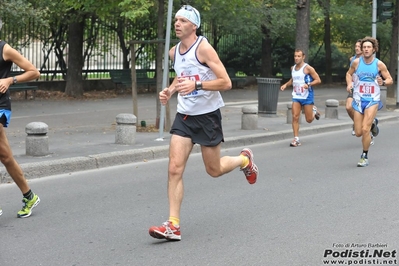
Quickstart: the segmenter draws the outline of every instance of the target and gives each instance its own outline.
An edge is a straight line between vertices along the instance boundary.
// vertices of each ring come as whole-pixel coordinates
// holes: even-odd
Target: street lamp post
[[[372,37],[375,38],[377,37],[377,0],[373,0],[372,9]]]
[[[169,0],[168,3],[167,21],[166,34],[165,45],[164,58],[163,77],[162,84],[162,88],[160,89],[164,89],[168,84],[169,68],[169,58],[168,54],[170,46],[171,24],[172,18],[173,0]],[[163,135],[164,131],[165,114],[166,110],[164,105],[161,105],[160,121],[159,126],[159,137],[155,140],[159,141],[163,141],[164,137]]]

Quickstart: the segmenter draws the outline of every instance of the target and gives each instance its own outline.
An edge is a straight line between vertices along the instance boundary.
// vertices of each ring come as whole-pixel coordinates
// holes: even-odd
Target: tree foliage
[[[14,22],[4,25],[11,33],[23,27],[29,28],[29,34],[23,42],[27,43],[34,38],[43,42],[45,49],[56,51],[62,69],[81,67],[72,64],[68,66],[64,59],[67,54],[65,47],[75,44],[68,42],[70,22],[86,21],[88,29],[83,37],[82,55],[85,61],[90,57],[94,46],[103,46],[103,52],[107,53],[107,44],[100,40],[103,30],[99,25],[118,34],[119,44],[124,54],[124,67],[129,67],[129,40],[149,40],[157,31],[157,0],[62,0],[58,1],[44,0],[1,0],[0,5],[0,16]],[[293,51],[295,47],[296,9],[296,1],[288,0],[187,0],[185,1],[174,1],[174,13],[182,4],[190,4],[200,10],[202,22],[201,31],[205,28],[210,29],[211,34],[207,37],[220,55],[225,64],[243,70],[248,74],[258,75],[262,66],[262,45],[266,37],[270,44],[270,59],[274,75],[283,67],[288,67],[293,64]],[[371,34],[371,9],[370,1],[356,0],[330,0],[329,13],[331,28],[330,38],[333,70],[340,67],[345,67],[347,60],[353,53],[353,44],[358,39]],[[320,4],[312,1],[310,16],[309,63],[322,66],[325,59],[325,12]],[[377,24],[377,36],[380,42],[382,60],[389,60],[390,41],[392,37],[391,21]],[[156,54],[144,45],[138,49],[138,53],[144,53],[150,56]],[[14,35],[1,36],[11,43],[21,44],[21,40],[14,40]],[[46,30],[34,30],[28,27],[32,22]],[[128,26],[133,28],[127,33],[122,33]],[[70,82],[81,83],[81,77]],[[147,59],[154,60],[153,56]],[[50,28],[51,35],[47,33]],[[136,58],[140,60],[137,53]]]
[[[12,18],[13,23],[13,27],[17,28],[20,27],[24,27],[28,25],[33,20],[40,21],[43,15],[43,13],[41,9],[34,5],[30,1],[24,0],[2,0],[0,3],[0,18]]]
[[[71,60],[68,60],[68,66],[64,68],[70,69],[68,76],[66,76],[66,86],[65,91],[69,96],[80,97],[83,95],[83,78],[82,71],[84,62],[84,58],[88,57],[93,48],[96,44],[96,37],[98,33],[98,22],[102,19],[116,19],[118,26],[114,29],[118,30],[125,25],[126,20],[133,20],[148,14],[148,9],[154,4],[148,0],[124,0],[120,1],[108,0],[61,0],[56,2],[52,2],[53,9],[47,9],[47,15],[58,23],[54,25],[53,31],[57,32],[59,28],[58,25],[68,25],[68,27],[62,27],[64,30],[68,28],[68,32],[61,35],[68,36],[67,39],[62,40],[63,44],[68,43]],[[126,58],[129,52],[126,43],[121,41],[121,47]],[[88,18],[89,18],[91,29],[85,36],[84,28]],[[48,0],[34,0],[39,5],[48,4]],[[56,20],[58,14],[63,14],[61,21]],[[85,42],[87,46],[81,44]],[[127,65],[126,59],[124,64]],[[62,62],[64,59],[60,59]]]

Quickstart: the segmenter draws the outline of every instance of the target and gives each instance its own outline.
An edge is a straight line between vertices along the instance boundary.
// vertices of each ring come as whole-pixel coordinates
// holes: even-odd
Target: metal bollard
[[[339,101],[334,99],[327,99],[325,103],[326,106],[325,111],[325,118],[334,119],[338,119],[338,113]]]
[[[116,117],[116,124],[117,122],[115,137],[115,143],[118,144],[135,144],[136,130],[136,123],[137,119],[135,115],[128,113],[121,113],[123,114],[118,114]]]
[[[243,107],[242,108],[242,112],[241,129],[246,130],[253,130],[258,128],[258,110],[257,106],[245,106]]]
[[[25,130],[27,134],[26,139],[26,155],[33,156],[45,156],[49,154],[49,145],[47,133],[48,133],[48,125],[42,122],[32,122],[28,124],[27,123]]]
[[[291,104],[287,104],[287,119],[286,123],[288,124],[292,124],[292,102]],[[300,125],[302,121],[302,110],[300,113],[299,119],[298,123],[299,122]]]

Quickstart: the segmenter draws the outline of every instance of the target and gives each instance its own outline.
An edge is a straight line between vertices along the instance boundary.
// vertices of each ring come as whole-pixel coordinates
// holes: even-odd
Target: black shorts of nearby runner
[[[5,128],[6,126],[7,119],[5,115],[3,114],[0,118],[0,124],[2,124]]]
[[[223,132],[222,127],[222,118],[221,114],[220,109],[216,109],[218,110],[212,112],[200,115],[193,116],[177,113],[171,129],[170,133],[184,137],[191,138],[192,143],[210,147],[217,146],[220,142],[224,142]]]
[[[353,89],[352,87],[351,92],[349,92],[347,98],[353,98]]]

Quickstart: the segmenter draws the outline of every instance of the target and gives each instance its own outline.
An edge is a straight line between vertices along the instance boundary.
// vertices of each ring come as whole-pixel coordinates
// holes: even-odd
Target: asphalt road
[[[347,264],[359,265],[359,259],[387,261],[398,264],[396,252],[399,248],[399,214],[397,206],[399,195],[397,178],[399,169],[398,161],[397,122],[386,122],[380,126],[381,132],[369,153],[370,166],[363,168],[356,167],[361,151],[360,139],[351,136],[349,130],[306,136],[302,138],[302,147],[290,148],[287,140],[252,146],[261,173],[256,185],[249,185],[240,171],[236,170],[218,179],[213,179],[206,175],[199,153],[191,155],[185,175],[185,196],[181,215],[182,242],[170,242],[153,239],[148,234],[148,228],[152,225],[159,225],[167,219],[166,177],[168,160],[164,159],[36,179],[30,181],[31,188],[40,195],[42,201],[29,219],[17,219],[16,214],[20,207],[20,193],[14,184],[1,184],[0,189],[0,200],[3,211],[0,221],[1,246],[0,255],[0,265],[10,266],[21,265],[197,265],[222,265],[319,266],[340,259]],[[235,155],[239,153],[239,147],[222,151],[222,155]],[[383,250],[383,258],[371,257]]]

